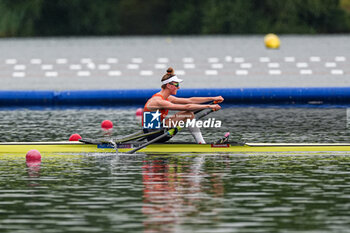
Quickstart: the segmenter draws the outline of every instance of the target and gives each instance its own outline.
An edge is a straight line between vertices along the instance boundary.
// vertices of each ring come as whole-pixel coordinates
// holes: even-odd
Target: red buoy
[[[111,129],[112,127],[113,129],[113,123],[109,120],[104,120],[101,124],[101,128],[107,130]]]
[[[143,109],[141,108],[139,108],[137,109],[135,114],[137,115],[135,116],[142,116],[143,112]]]
[[[78,140],[83,138],[78,134],[73,134],[69,137],[69,141],[80,141]]]
[[[26,155],[26,162],[29,163],[40,163],[41,161],[41,155],[39,151],[35,149],[31,149],[33,150],[28,151]]]

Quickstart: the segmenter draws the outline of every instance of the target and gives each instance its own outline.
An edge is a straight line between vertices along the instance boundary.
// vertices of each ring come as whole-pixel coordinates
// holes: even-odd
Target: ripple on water
[[[83,154],[52,156],[44,156],[40,165],[33,170],[25,167],[25,155],[17,157],[6,156],[0,158],[0,232],[141,232],[275,232],[281,231],[290,232],[300,231],[319,232],[325,231],[346,232],[350,223],[348,218],[350,185],[349,170],[350,154],[333,152],[324,154],[314,153],[255,153],[216,155],[202,154],[156,155],[137,154],[132,156],[111,154],[107,155]],[[224,110],[233,119],[228,128],[245,139],[264,142],[272,140],[297,141],[319,141],[327,134],[326,141],[342,140],[348,136],[339,122],[327,126],[328,133],[317,128],[326,114],[339,117],[342,113],[339,109],[334,111],[315,109],[298,110],[288,109],[242,109]],[[84,128],[84,135],[91,137],[100,135],[99,118],[108,118],[117,121],[121,116],[118,111],[112,110],[94,111],[63,110],[51,112],[49,119],[80,119],[78,123],[74,121],[54,134],[52,128],[31,134],[28,127],[19,123],[17,130],[6,126],[1,139],[41,140],[42,135],[49,140],[63,140],[73,131]],[[19,112],[19,118],[30,117],[25,120],[33,126],[38,124],[34,121],[47,121],[47,112],[36,111],[32,119],[26,111]],[[130,128],[117,126],[116,133],[128,133],[138,127],[134,125]],[[293,122],[301,119],[306,120],[304,115],[313,116],[311,129],[303,122]],[[217,138],[222,132],[207,131],[210,139]],[[129,111],[123,110],[130,122],[137,123]],[[275,116],[279,117],[279,125],[275,128],[270,126]],[[266,115],[269,121],[261,122],[258,114]],[[245,118],[252,123],[239,125]],[[17,131],[24,129],[22,139]],[[186,133],[182,139],[191,139]],[[308,136],[297,138],[298,134]],[[15,117],[14,112],[6,112]],[[7,122],[11,122],[11,117],[7,117]],[[282,118],[288,119],[284,124]]]

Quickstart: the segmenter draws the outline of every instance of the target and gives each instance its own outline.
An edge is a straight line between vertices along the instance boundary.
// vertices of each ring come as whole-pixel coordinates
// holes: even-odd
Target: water
[[[226,108],[212,114],[209,116],[222,121],[222,128],[218,129],[213,128],[203,129],[203,135],[208,142],[213,142],[224,135],[227,131],[231,132],[232,139],[250,142],[325,142],[329,143],[336,142],[349,142],[350,134],[350,116],[344,108],[308,108],[252,107],[242,107]],[[111,135],[113,137],[129,134],[141,129],[140,118],[135,117],[136,108],[112,108],[110,109],[69,109],[53,110],[28,110],[28,109],[9,111],[0,111],[0,121],[1,129],[0,142],[13,141],[50,141],[67,140],[71,134],[78,133],[83,137],[90,138],[103,137],[106,133],[100,129],[101,122],[106,119],[111,120],[115,125]],[[178,141],[193,141],[192,136],[185,130],[173,140]]]
[[[36,165],[26,164],[24,155],[1,155],[0,160],[0,232],[161,232],[349,232],[350,184],[350,154],[340,152],[318,153],[301,153],[296,154],[282,153],[256,153],[215,155],[211,154],[175,154],[163,155],[141,154],[132,155],[100,154],[68,154],[43,156],[41,163]],[[315,108],[238,107],[224,109],[211,115],[224,122],[222,130],[206,129],[204,134],[207,141],[213,141],[229,130],[234,139],[255,142],[349,142],[349,133],[346,110],[341,108]],[[105,134],[100,129],[101,120],[110,119],[115,123],[114,136],[133,132],[139,128],[139,119],[134,116],[135,109],[94,109],[24,110],[0,111],[1,141],[30,141],[65,140],[73,133],[79,133],[83,136],[95,138]],[[188,141],[193,139],[187,132],[181,132],[176,140]]]
[[[0,232],[297,232],[348,232],[350,221],[349,215],[350,183],[350,157],[336,154],[322,155],[305,155],[293,156],[273,154],[267,155],[198,155],[182,154],[174,156],[140,155],[129,156],[116,156],[111,154],[94,156],[68,155],[61,157],[45,157],[40,167],[26,168],[23,158],[2,158],[0,168]]]

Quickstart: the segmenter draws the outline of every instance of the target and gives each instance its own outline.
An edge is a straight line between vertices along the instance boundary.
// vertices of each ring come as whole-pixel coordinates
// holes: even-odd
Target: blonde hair
[[[171,67],[169,67],[166,72],[167,72],[162,78],[161,80],[162,82],[174,76],[175,76],[174,71],[175,70]],[[164,84],[160,87],[163,89],[165,89],[166,85],[167,84]]]

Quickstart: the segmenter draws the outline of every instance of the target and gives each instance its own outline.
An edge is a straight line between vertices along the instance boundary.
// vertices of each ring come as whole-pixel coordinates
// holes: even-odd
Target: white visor
[[[162,81],[162,84],[167,84],[172,82],[176,82],[180,83],[184,81],[183,80],[178,78],[176,75],[174,76],[173,76],[170,78],[166,80]]]

